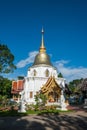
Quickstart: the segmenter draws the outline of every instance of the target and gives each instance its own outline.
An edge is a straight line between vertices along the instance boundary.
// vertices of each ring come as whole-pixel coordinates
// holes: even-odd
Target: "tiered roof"
[[[41,87],[41,92],[47,96],[48,98],[48,94],[51,92],[56,92],[59,96],[61,93],[61,89],[57,82],[56,83],[55,77],[51,76],[52,77],[49,77],[45,85],[43,85],[42,89]]]
[[[24,80],[18,80],[16,81],[12,81],[12,88],[11,93],[13,94],[17,94],[23,90],[24,86]]]

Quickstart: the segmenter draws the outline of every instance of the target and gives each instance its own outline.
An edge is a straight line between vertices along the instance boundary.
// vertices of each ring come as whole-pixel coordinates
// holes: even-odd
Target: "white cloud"
[[[54,63],[59,64],[66,64],[70,62],[65,60],[59,60],[61,61],[57,61]]]
[[[80,67],[75,67],[69,66],[69,62],[71,61],[65,60],[59,60],[61,61],[57,61],[53,63],[54,65],[58,70],[60,72],[63,74],[64,78],[66,78],[67,81],[70,81],[74,79],[87,78],[87,68],[82,67],[78,66]],[[34,51],[29,53],[27,58],[18,62],[16,66],[18,67],[16,68],[22,68],[29,64],[30,64],[34,62],[34,59],[36,55],[38,52],[39,51]]]
[[[29,52],[28,57],[27,58],[22,60],[18,62],[16,66],[18,67],[16,68],[22,68],[29,64],[34,62],[34,59],[36,55],[38,52],[39,51],[32,51],[34,52]]]
[[[73,80],[74,79],[87,78],[87,68],[81,67],[77,67],[77,68],[69,66],[67,67],[64,65],[67,64],[68,66],[69,61],[61,60],[60,61],[56,61],[54,64],[57,68],[59,72],[61,72],[65,78],[69,81]]]

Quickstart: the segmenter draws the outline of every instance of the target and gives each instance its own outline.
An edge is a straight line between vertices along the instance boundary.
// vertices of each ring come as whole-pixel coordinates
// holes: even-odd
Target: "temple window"
[[[49,77],[49,70],[47,69],[45,73],[46,77]]]
[[[30,98],[33,98],[33,92],[30,92]]]
[[[34,75],[35,77],[37,73],[35,69],[34,71]]]

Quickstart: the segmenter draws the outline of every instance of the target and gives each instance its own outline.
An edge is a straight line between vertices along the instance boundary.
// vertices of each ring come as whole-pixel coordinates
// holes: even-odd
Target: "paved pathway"
[[[64,113],[55,115],[49,114],[51,115],[46,115],[40,116],[32,115],[21,117],[17,116],[19,117],[0,117],[0,130],[87,130],[87,112],[85,111],[79,110],[79,111],[77,110],[76,112]]]

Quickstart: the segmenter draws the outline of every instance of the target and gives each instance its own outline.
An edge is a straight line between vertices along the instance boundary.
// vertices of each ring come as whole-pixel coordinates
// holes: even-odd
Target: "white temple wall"
[[[48,78],[43,78],[37,77],[39,78],[35,77],[31,77],[33,78],[26,78],[25,83],[24,89],[25,97],[26,102],[32,103],[36,102],[34,100],[35,97],[34,97],[36,94],[46,82]],[[32,98],[30,98],[30,94],[32,91]]]
[[[25,77],[24,91],[23,89],[24,93],[24,98],[26,102],[30,104],[31,103],[35,103],[35,96],[40,89],[41,91],[41,88],[47,81],[50,76],[54,76],[56,80],[60,87],[62,87],[60,86],[64,87],[64,83],[65,85],[64,80],[63,78],[58,78],[58,74],[56,68],[51,66],[32,66],[34,67],[30,67],[27,74],[27,77]],[[49,75],[46,77],[46,70],[48,70]]]
[[[35,76],[34,73],[34,69],[36,72],[36,77],[46,77],[46,70],[50,71],[49,72],[49,77],[52,76],[53,76],[57,77],[57,73],[58,74],[56,69],[54,67],[48,66],[43,67],[45,66],[36,67],[35,65],[35,67],[31,67],[28,71],[28,72],[27,76],[30,77],[34,77]]]
[[[25,78],[24,91],[23,89],[24,95],[24,100],[28,103],[35,103],[35,96],[38,91],[42,89],[41,88],[47,81],[49,77],[27,77]],[[64,78],[56,78],[56,80],[60,87],[65,87],[65,82]],[[29,96],[31,96],[30,93],[32,93],[32,97]]]

